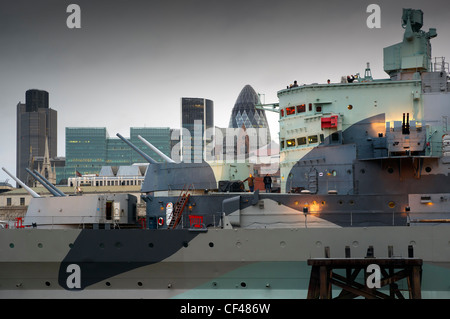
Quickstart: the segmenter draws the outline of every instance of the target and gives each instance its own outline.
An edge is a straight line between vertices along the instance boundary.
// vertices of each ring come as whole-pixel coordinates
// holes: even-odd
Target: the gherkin
[[[259,103],[259,97],[251,85],[246,85],[241,91],[236,101],[232,111],[229,123],[229,128],[241,128],[244,126],[246,129],[251,128],[261,129],[266,128],[266,137],[265,141],[260,141],[259,147],[263,146],[270,143],[271,139],[270,132],[265,112],[266,111],[262,110],[256,109],[255,105]]]

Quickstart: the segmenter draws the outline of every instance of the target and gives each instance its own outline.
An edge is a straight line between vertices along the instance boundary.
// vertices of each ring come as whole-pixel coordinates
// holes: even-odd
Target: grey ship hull
[[[351,246],[352,257],[364,257],[368,246],[374,246],[375,257],[387,257],[387,246],[394,246],[394,256],[406,257],[409,244],[414,247],[414,257],[423,259],[422,298],[449,298],[450,259],[449,238],[450,225],[441,224],[432,226],[317,228],[251,229],[211,229],[207,232],[191,232],[186,229],[168,231],[135,229],[123,230],[77,230],[9,229],[0,231],[0,298],[306,298],[311,268],[306,263],[308,258],[324,257],[324,247],[330,247],[332,257],[344,257],[344,246]],[[69,289],[72,272],[69,266],[74,264],[80,267],[81,287]],[[172,239],[167,241],[169,232]]]

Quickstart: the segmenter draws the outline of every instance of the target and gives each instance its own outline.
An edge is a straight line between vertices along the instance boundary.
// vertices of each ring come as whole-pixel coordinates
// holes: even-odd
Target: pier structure
[[[407,289],[410,299],[421,299],[422,259],[413,258],[413,246],[408,246],[408,257],[406,258],[393,256],[393,246],[388,246],[388,258],[375,258],[372,245],[368,248],[366,257],[362,258],[352,258],[350,255],[350,249],[347,245],[345,249],[345,258],[330,258],[330,252],[329,247],[325,247],[325,258],[318,258],[308,259],[307,263],[311,267],[311,272],[307,298],[310,299],[332,299],[332,289],[333,285],[343,290],[333,299],[349,299],[361,297],[368,299],[406,299],[398,283],[401,280],[406,279],[407,285]]]

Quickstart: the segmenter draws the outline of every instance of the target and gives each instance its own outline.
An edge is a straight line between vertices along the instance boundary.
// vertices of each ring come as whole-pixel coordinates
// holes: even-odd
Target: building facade
[[[50,158],[56,158],[57,154],[57,111],[49,108],[49,96],[48,92],[40,90],[33,89],[26,91],[26,103],[17,103],[17,135],[16,158],[16,176],[26,184],[31,185],[33,181],[24,168],[34,168],[34,157],[44,157],[45,153],[46,142],[48,142],[48,153]]]
[[[133,150],[123,141],[116,137],[110,137],[105,127],[92,127],[88,128],[78,127],[68,127],[66,130],[66,155],[65,178],[74,177],[84,175],[98,175],[104,166],[116,167],[127,166],[137,163],[142,163],[146,161]],[[128,140],[157,161],[162,161],[159,157],[144,144],[138,137],[139,135],[151,143],[165,154],[170,156],[170,138],[171,132],[170,128],[165,127],[155,128],[136,128],[130,128],[130,137]]]

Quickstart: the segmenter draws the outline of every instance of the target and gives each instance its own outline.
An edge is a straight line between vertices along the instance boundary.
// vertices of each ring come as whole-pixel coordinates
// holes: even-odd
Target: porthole
[[[394,171],[395,170],[391,167],[390,166],[387,170],[389,174],[392,174]]]
[[[111,283],[110,282],[106,282],[105,285],[109,287],[111,286]]]
[[[214,247],[214,243],[213,242],[209,242],[209,247]]]
[[[45,284],[47,287],[51,286],[51,283],[48,281],[46,281]]]
[[[354,107],[350,104],[347,106],[348,110],[352,110],[353,108]]]
[[[137,285],[141,287],[143,284],[142,282],[138,282]]]
[[[248,285],[244,282],[241,282],[240,285],[242,288],[246,288],[247,286]]]
[[[183,247],[188,247],[188,242],[186,241],[183,242]]]
[[[43,246],[43,244],[42,243],[38,243],[37,247],[40,248],[44,247]]]
[[[153,243],[149,243],[148,246],[149,248],[153,248],[154,246],[154,244]]]
[[[425,170],[427,173],[431,172],[432,168],[431,170],[431,167],[426,167]]]
[[[395,206],[395,202],[391,201],[388,203],[388,205],[390,208],[394,208]]]
[[[9,246],[10,248],[14,248],[14,243],[10,243]]]
[[[104,247],[105,249],[105,247],[104,243],[100,243],[99,246],[99,247],[103,249]]]
[[[122,243],[120,242],[116,242],[115,245],[116,249],[117,247],[118,249],[122,247]]]
[[[73,248],[74,246],[74,244],[73,243],[69,243],[69,248]]]

